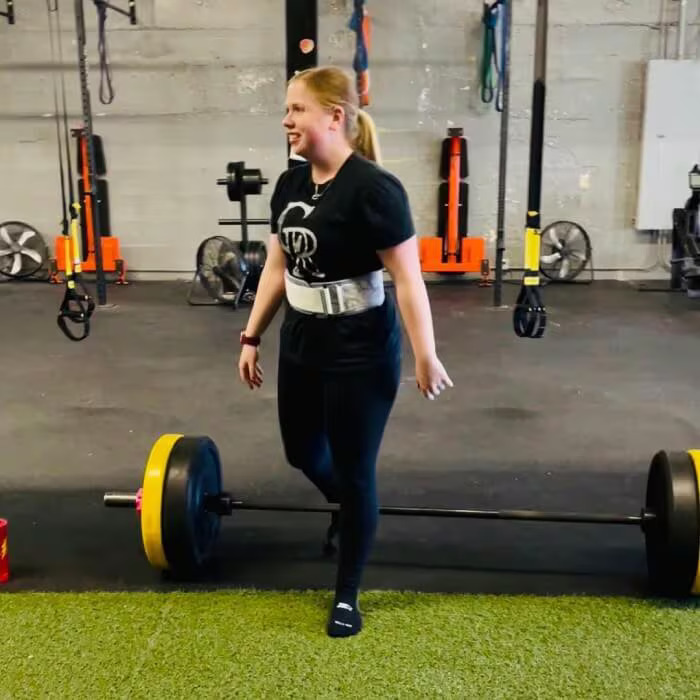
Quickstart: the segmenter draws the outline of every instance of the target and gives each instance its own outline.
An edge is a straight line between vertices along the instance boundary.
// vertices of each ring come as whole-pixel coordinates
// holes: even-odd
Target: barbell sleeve
[[[132,492],[112,491],[104,494],[103,499],[103,503],[106,507],[117,508],[136,508],[137,505],[138,495]]]

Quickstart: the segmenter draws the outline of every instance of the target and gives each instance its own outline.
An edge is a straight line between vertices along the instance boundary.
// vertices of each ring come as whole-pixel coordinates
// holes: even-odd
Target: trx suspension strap
[[[15,22],[14,13],[13,0],[6,0],[6,12],[0,12],[0,16],[3,16],[7,18],[9,24],[13,25]]]
[[[539,292],[540,242],[540,215],[545,105],[545,93],[548,10],[548,0],[538,0],[536,27],[534,83],[533,87],[528,208],[526,222],[524,274],[521,289],[514,308],[513,323],[515,332],[519,337],[532,338],[542,338],[546,325],[546,311]]]
[[[63,116],[65,129],[67,134],[67,119],[65,97],[65,81],[63,77],[63,64],[62,43],[60,33],[60,25],[58,0],[47,0],[47,11],[52,65],[56,65],[54,38],[54,32],[58,34],[59,48],[59,69],[62,82]],[[52,81],[54,104],[54,112],[59,160],[59,168],[62,210],[62,235],[66,238],[69,234],[68,214],[66,200],[63,149],[56,84],[55,76]],[[70,202],[73,203],[74,199],[71,164],[70,145],[66,136],[68,179],[70,190]],[[56,15],[55,19],[56,29],[54,29],[53,15]]]
[[[63,108],[68,177],[71,206],[69,228],[67,220],[61,146],[59,137],[59,158],[61,162],[61,183],[63,200],[63,247],[66,289],[57,320],[59,327],[69,339],[76,341],[84,340],[89,334],[91,317],[96,305],[85,288],[82,277],[82,254],[78,230],[81,205],[75,200],[68,133],[65,93],[65,84],[62,77]],[[96,169],[90,98],[88,83],[86,49],[86,37],[83,0],[74,0],[74,5],[84,134],[78,140],[78,149],[84,143],[87,157],[82,159],[87,165],[89,184],[85,189],[85,210],[94,231],[98,302],[102,305],[106,304],[106,292],[100,231],[99,201],[97,196]],[[104,26],[107,7],[131,18],[131,24],[136,24],[135,0],[129,0],[129,10],[125,11],[102,0],[93,0],[98,11],[99,29],[99,47],[103,77],[107,66]],[[47,0],[53,54],[53,34],[51,20],[52,13],[58,15],[58,0]],[[74,333],[68,323],[82,325],[82,334]],[[58,31],[61,71],[63,62],[59,27]],[[110,96],[109,101],[114,97],[111,91],[111,77],[108,73]]]
[[[47,0],[47,8],[52,64],[56,63],[55,59],[54,32],[57,34],[59,47],[59,68],[62,84],[62,106],[64,133],[61,135],[58,100],[55,75],[53,81],[54,107],[58,148],[62,209],[62,230],[65,265],[65,294],[58,313],[57,322],[62,331],[70,340],[77,341],[84,340],[90,333],[90,319],[95,306],[84,285],[81,276],[81,260],[80,241],[78,235],[78,220],[81,206],[75,199],[71,161],[70,144],[68,133],[65,82],[63,75],[63,59],[58,0]],[[69,210],[66,202],[66,178],[68,182],[70,209],[70,224],[68,220]],[[65,139],[67,176],[64,172],[63,140]],[[69,323],[77,327],[75,331]]]
[[[80,203],[74,202],[73,207],[76,212],[71,214],[70,235],[64,247],[66,291],[58,313],[57,323],[66,336],[71,340],[78,341],[85,339],[90,333],[90,320],[95,308],[95,303],[86,290],[82,280],[80,240],[78,234],[78,222],[77,217],[80,211]],[[82,326],[82,334],[74,333],[69,325],[69,322],[78,326]],[[80,286],[80,293],[76,290]]]
[[[356,74],[357,90],[361,107],[369,106],[370,102],[369,54],[371,35],[369,14],[365,6],[365,0],[354,0],[354,10],[349,23],[349,28],[356,32],[356,47],[353,62],[353,68]]]

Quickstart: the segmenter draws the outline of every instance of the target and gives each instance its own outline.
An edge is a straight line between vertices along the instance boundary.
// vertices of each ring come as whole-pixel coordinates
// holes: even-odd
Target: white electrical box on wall
[[[636,230],[667,230],[672,228],[672,210],[682,206],[690,195],[688,174],[696,163],[700,163],[700,60],[652,60],[647,65],[637,210],[635,225]]]

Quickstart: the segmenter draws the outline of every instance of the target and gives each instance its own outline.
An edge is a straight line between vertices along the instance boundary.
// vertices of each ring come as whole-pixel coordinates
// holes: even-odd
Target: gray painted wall
[[[94,8],[86,1],[95,131],[103,136],[108,160],[112,227],[132,271],[192,271],[197,243],[211,234],[236,235],[235,229],[217,227],[217,218],[239,215],[216,182],[228,161],[241,159],[262,170],[271,182],[262,195],[250,201],[250,217],[265,217],[274,181],[286,164],[286,153],[281,123],[285,84],[284,3],[280,0],[138,0],[139,26],[131,27],[125,17],[109,14],[108,45],[116,95],[112,105],[100,105]],[[675,55],[675,29],[660,26],[662,0],[551,0],[543,202],[543,224],[563,217],[581,222],[593,239],[596,265],[607,268],[640,268],[652,265],[669,250],[634,230],[645,64],[649,59]],[[470,235],[488,237],[492,257],[496,225],[500,115],[479,99],[478,66],[481,49],[481,0],[369,0],[374,25],[371,58],[372,112],[379,126],[385,165],[405,182],[420,235],[435,235],[439,150],[448,126],[462,126],[470,142]],[[25,219],[51,239],[60,231],[60,197],[45,0],[16,0],[17,25],[0,24],[0,161],[2,165],[0,220]],[[520,267],[526,202],[534,37],[535,0],[514,0],[513,60],[507,204],[507,260]],[[351,0],[320,0],[319,61],[351,66],[355,36],[347,27]],[[71,0],[61,1],[67,88],[74,126],[81,118]],[[698,58],[698,0],[689,0],[688,58]],[[678,20],[678,1],[667,1],[666,22]]]

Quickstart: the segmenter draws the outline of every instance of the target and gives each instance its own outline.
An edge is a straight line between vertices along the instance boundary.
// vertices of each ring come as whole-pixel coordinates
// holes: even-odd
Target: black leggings
[[[373,369],[328,373],[280,359],[278,370],[278,407],[282,438],[287,459],[292,466],[302,471],[330,503],[340,503],[339,561],[336,589],[339,593],[358,593],[363,569],[369,555],[378,521],[378,500],[376,484],[376,462],[386,424],[396,397],[400,379],[401,362],[398,356],[394,361]]]

